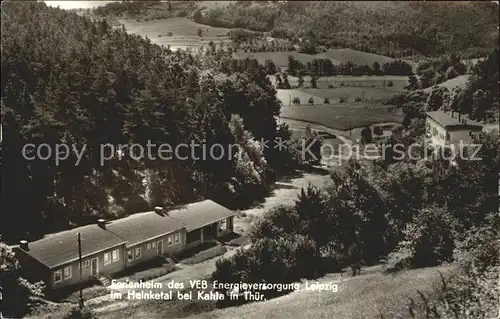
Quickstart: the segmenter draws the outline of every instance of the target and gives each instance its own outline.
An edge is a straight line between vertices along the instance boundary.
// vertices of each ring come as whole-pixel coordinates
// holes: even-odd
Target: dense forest
[[[286,152],[263,148],[258,140],[273,141],[276,136],[291,137],[286,127],[277,127],[275,119],[280,107],[275,90],[266,77],[264,67],[251,60],[234,61],[232,70],[221,68],[220,57],[197,56],[184,52],[172,52],[136,35],[127,34],[122,28],[111,27],[105,20],[96,21],[36,2],[2,4],[2,72],[1,95],[3,135],[2,148],[2,231],[4,240],[32,239],[46,233],[92,222],[97,218],[113,218],[149,209],[157,205],[169,206],[206,198],[212,198],[231,207],[248,204],[266,194],[268,183],[293,160]],[[239,146],[238,156],[224,157],[219,160],[197,160],[201,153],[190,156],[189,149],[180,154],[185,160],[173,157],[165,160],[158,157],[157,146],[166,143],[174,147],[192,142],[205,145],[208,150],[214,144]],[[103,145],[129,145],[133,143],[146,147],[151,144],[151,156],[142,154],[138,148],[107,154],[109,160],[101,161]],[[54,153],[58,145],[68,145],[70,150],[64,160],[56,162]],[[34,148],[45,144],[49,146],[52,154],[47,153],[49,148]],[[80,159],[74,150],[82,151]],[[212,72],[200,72],[209,68]]]
[[[442,53],[458,52],[468,55],[481,55],[498,42],[498,6],[490,2],[420,2],[324,1],[238,1],[225,7],[208,10],[193,15],[194,21],[214,26],[233,28],[244,28],[256,31],[270,32],[273,37],[293,39],[297,42],[309,41],[330,47],[347,47],[369,52],[386,53],[396,52],[398,56],[410,53],[432,56]]]

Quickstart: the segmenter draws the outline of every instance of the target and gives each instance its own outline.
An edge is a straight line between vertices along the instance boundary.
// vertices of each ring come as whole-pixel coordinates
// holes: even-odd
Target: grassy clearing
[[[451,90],[456,87],[462,89],[466,87],[469,76],[467,75],[459,75],[458,77],[451,79],[437,85],[437,86],[446,88],[449,90]],[[429,93],[432,91],[433,87],[428,87],[423,90],[424,92]]]
[[[172,49],[183,48],[196,48],[202,45],[206,47],[211,40],[218,46],[221,40],[225,45],[231,42],[227,35],[230,29],[212,27],[196,23],[186,18],[171,18],[155,20],[143,21],[138,22],[132,19],[120,19],[119,22],[123,24],[128,32],[133,33],[150,38],[152,42],[161,45],[170,45]],[[202,29],[202,37],[198,37],[198,29]]]
[[[192,265],[192,264],[196,264],[221,255],[227,252],[227,248],[224,246],[220,246],[218,245],[203,251],[197,253],[191,257],[182,260],[182,263]]]
[[[167,274],[177,270],[178,269],[175,265],[169,264],[166,265],[149,269],[135,273],[126,277],[131,281],[147,281]]]
[[[97,285],[83,289],[83,294],[84,300],[87,300],[103,296],[109,293],[109,290],[105,287],[101,285]],[[63,300],[72,303],[78,303],[79,297],[79,291],[75,291]]]
[[[162,257],[158,257],[149,261],[134,266],[114,275],[113,278],[117,278],[117,280],[122,281],[128,280],[133,281],[138,281],[142,280],[145,281],[153,279],[164,275],[172,272],[178,269],[175,265],[168,262],[164,259]]]
[[[434,267],[405,271],[395,275],[387,275],[382,273],[379,266],[362,270],[361,276],[349,277],[343,274],[330,274],[318,279],[319,283],[327,284],[333,282],[338,284],[338,292],[326,291],[321,292],[305,290],[305,282],[302,282],[300,290],[275,299],[222,309],[216,309],[213,301],[192,300],[188,301],[172,300],[134,302],[120,310],[101,313],[106,318],[183,318],[187,317],[196,319],[221,318],[337,318],[376,318],[382,313],[389,318],[393,318],[400,314],[405,318],[409,316],[406,309],[408,298],[412,297],[418,300],[417,290],[427,295],[431,295],[440,282],[439,272],[448,275],[452,271],[452,267]]]
[[[305,105],[307,105],[310,98],[314,99],[315,104],[321,104],[323,103],[323,99],[319,96],[308,93],[303,90],[299,89],[293,89],[287,90],[281,89],[277,89],[277,98],[282,102],[283,106],[288,106],[292,105],[292,100],[297,96],[300,100],[300,104]]]
[[[385,90],[381,88],[359,87],[338,87],[334,89],[300,89],[300,91],[316,96],[318,100],[316,104],[323,104],[324,99],[327,98],[330,100],[330,104],[337,104],[340,102],[340,98],[346,98],[348,102],[352,102],[356,99],[360,99],[364,101],[381,101],[386,100],[394,96],[395,93],[392,91]]]
[[[324,291],[320,292],[303,290],[294,292],[288,295],[271,300],[236,307],[217,310],[207,313],[202,313],[191,318],[294,318],[340,318],[344,319],[359,318],[378,318],[381,312],[389,318],[396,318],[398,313],[409,318],[406,308],[408,297],[416,297],[418,290],[425,293],[432,293],[434,289],[439,283],[439,271],[447,274],[450,268],[440,267],[433,267],[406,271],[396,275],[385,275],[379,272],[367,273],[356,277],[341,279],[338,285],[338,292]],[[323,283],[327,283],[338,280],[338,274],[330,274],[318,280]]]
[[[332,61],[337,61],[337,64],[344,63],[350,61],[357,65],[367,65],[371,66],[375,62],[382,64],[386,62],[390,62],[394,60],[393,58],[377,54],[369,53],[361,51],[350,49],[331,49],[318,55],[323,57],[332,59]],[[412,61],[406,60],[404,60],[415,68],[416,63]]]
[[[341,97],[347,97],[348,102],[353,102],[357,97],[366,101],[383,101],[392,97],[396,94],[404,91],[404,87],[408,84],[408,77],[404,76],[350,76],[320,77],[317,83],[317,89],[311,88],[309,76],[304,77],[304,83],[302,87],[288,90],[277,89],[277,97],[284,105],[289,106],[294,97],[298,97],[303,105],[307,105],[310,98],[313,98],[315,104],[323,104],[324,98],[328,97],[331,105],[339,103]],[[292,87],[298,85],[298,78],[290,76],[288,78]],[[270,76],[271,83],[275,83],[275,76]],[[392,86],[388,86],[389,81],[392,82]]]
[[[375,103],[350,103],[339,105],[325,105],[303,106],[287,106],[281,108],[281,117],[319,124],[332,128],[345,131],[355,128],[373,124],[390,122],[395,123],[401,123],[403,118],[401,114],[396,112],[390,111],[388,107],[384,105]]]

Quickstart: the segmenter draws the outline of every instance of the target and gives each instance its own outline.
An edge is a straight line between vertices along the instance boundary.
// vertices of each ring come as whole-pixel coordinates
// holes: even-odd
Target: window
[[[136,248],[135,251],[135,257],[136,259],[141,257],[141,248],[139,247],[140,248]]]
[[[134,259],[133,256],[133,251],[129,250],[127,253],[127,257],[128,261],[132,261]]]
[[[58,270],[54,272],[54,282],[57,283],[61,281],[62,279],[62,274],[61,270]]]
[[[85,260],[84,263],[84,268],[88,268],[90,265],[90,261],[89,260]]]
[[[115,250],[113,250],[112,255],[112,261],[114,262],[119,260],[119,250],[117,249]]]
[[[173,244],[172,239],[172,235],[169,235],[168,238],[168,245],[172,245]]]
[[[156,248],[156,242],[154,242],[150,245],[152,245],[152,248]]]
[[[106,265],[110,263],[111,263],[110,253],[105,253],[104,256],[104,265]]]
[[[180,241],[180,234],[178,233],[177,232],[174,236],[174,241],[175,243],[179,243]]]
[[[148,243],[146,249],[149,250],[151,249],[151,243]]]
[[[71,270],[71,266],[68,266],[63,269],[63,278],[64,280],[67,279],[71,278],[72,274]]]
[[[226,230],[227,228],[227,222],[225,218],[223,221],[222,219],[219,223],[219,226],[221,230]]]
[[[436,136],[437,134],[438,136],[438,132],[436,128],[434,126],[432,129],[432,135]]]

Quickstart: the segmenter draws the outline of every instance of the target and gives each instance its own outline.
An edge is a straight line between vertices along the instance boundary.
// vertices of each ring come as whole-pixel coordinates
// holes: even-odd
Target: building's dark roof
[[[58,266],[78,259],[78,254],[77,233],[81,233],[82,251],[82,256],[84,257],[98,252],[107,249],[123,244],[125,240],[108,231],[105,230],[94,224],[80,227],[70,230],[48,235],[39,240],[31,242],[29,244],[27,253],[48,267],[53,268]]]
[[[432,118],[444,127],[457,126],[477,126],[482,127],[483,125],[476,121],[472,120],[465,115],[461,115],[461,120],[464,119],[466,120],[466,124],[462,123],[459,119],[459,114],[456,112],[453,113],[453,118],[451,112],[445,112],[440,110],[438,111],[427,112],[427,115]]]
[[[29,243],[29,249],[27,253],[50,268],[54,268],[78,259],[77,233],[81,233],[82,245],[82,256],[84,257],[124,244],[131,246],[185,228],[189,231],[200,228],[236,214],[236,213],[210,200],[206,200],[169,210],[166,214],[162,215],[155,212],[138,213],[124,218],[108,222],[104,229],[95,224],[79,227],[71,230],[49,235],[39,240]]]
[[[126,246],[132,246],[143,242],[184,228],[185,226],[180,222],[168,216],[163,216],[153,211],[151,212],[139,213],[120,219],[109,222],[106,226],[106,229],[112,232],[126,240]]]
[[[174,209],[168,211],[168,215],[180,221],[186,225],[187,231],[191,231],[205,226],[226,218],[236,215],[236,213],[223,206],[216,203],[210,200],[204,200],[204,201],[193,203]]]

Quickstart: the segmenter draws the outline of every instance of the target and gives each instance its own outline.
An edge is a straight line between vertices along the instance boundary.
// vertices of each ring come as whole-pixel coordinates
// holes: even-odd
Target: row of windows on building
[[[433,127],[431,128],[430,124],[427,124],[427,131],[431,133],[433,136],[437,136],[439,139],[444,141],[445,139],[445,135],[441,133],[439,133],[436,127]],[[449,134],[447,132],[446,139],[447,140],[451,139],[450,138]]]
[[[71,278],[72,276],[72,270],[71,266],[68,266],[64,268],[54,272],[54,282],[57,283]],[[103,259],[104,265],[106,265],[119,261],[120,257],[118,248],[116,249],[111,252],[108,252],[104,254]],[[90,267],[91,259],[87,259],[82,262],[83,266],[83,268],[88,268]],[[96,259],[98,258],[93,258]]]
[[[127,253],[127,257],[128,261],[134,261],[132,260],[137,259],[141,258],[142,252],[141,247],[138,247],[133,250],[129,250]],[[180,234],[178,233],[173,234],[175,235],[168,235],[167,240],[168,246],[179,243],[180,241]],[[147,243],[146,248],[146,250],[156,249],[157,247],[157,243],[158,242],[154,241],[150,243]]]

